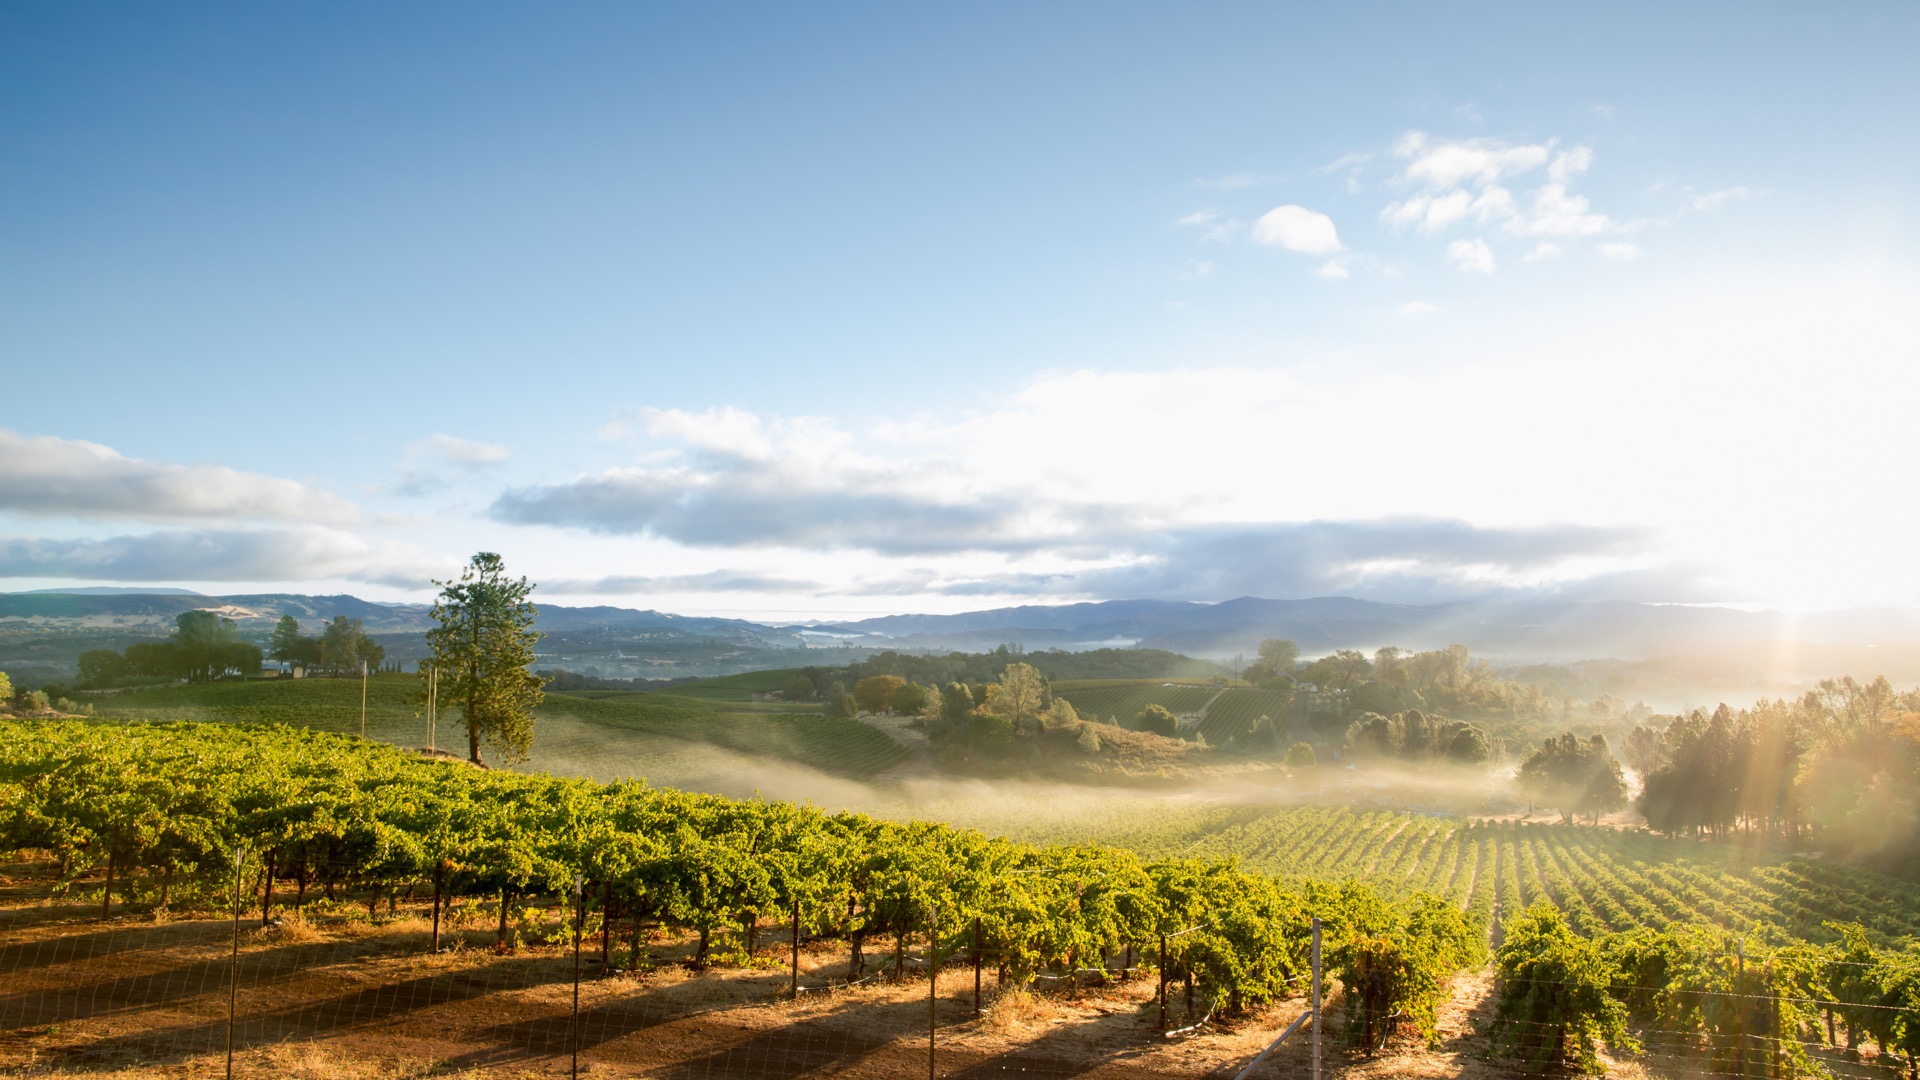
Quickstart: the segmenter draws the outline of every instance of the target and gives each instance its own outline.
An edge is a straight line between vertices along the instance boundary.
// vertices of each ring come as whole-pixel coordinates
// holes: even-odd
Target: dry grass
[[[984,1031],[1003,1037],[1011,1037],[1038,1031],[1050,1026],[1063,1015],[1063,1010],[1054,1002],[1023,988],[1013,988],[1000,993],[983,1006],[980,1026]]]

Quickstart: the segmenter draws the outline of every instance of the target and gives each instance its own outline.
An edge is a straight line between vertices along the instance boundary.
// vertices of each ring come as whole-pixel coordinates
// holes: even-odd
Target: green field
[[[726,762],[716,751],[766,761],[797,764],[838,776],[865,777],[899,764],[908,753],[880,731],[856,720],[823,718],[818,710],[752,701],[756,676],[739,676],[690,686],[693,695],[608,691],[550,694],[538,713],[531,769],[609,779],[619,776],[644,777],[657,783],[709,787]],[[360,680],[315,678],[184,685],[123,693],[94,700],[100,716],[133,719],[181,719],[279,723],[350,735],[362,732]],[[365,733],[369,738],[409,747],[426,746],[428,737],[424,711],[415,700],[420,683],[413,675],[381,675],[367,681]],[[464,738],[444,710],[434,743],[441,749],[464,753]]]

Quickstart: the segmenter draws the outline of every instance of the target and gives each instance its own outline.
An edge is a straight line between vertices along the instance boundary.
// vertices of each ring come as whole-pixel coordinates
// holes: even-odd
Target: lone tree
[[[499,749],[508,763],[524,761],[531,750],[533,711],[542,701],[545,680],[531,672],[535,645],[543,635],[532,628],[538,613],[528,597],[534,587],[524,578],[507,580],[500,555],[484,551],[473,556],[457,581],[434,581],[442,589],[430,613],[439,625],[427,632],[432,667],[440,672],[439,692],[446,701],[461,703],[472,762],[481,763],[482,738]]]

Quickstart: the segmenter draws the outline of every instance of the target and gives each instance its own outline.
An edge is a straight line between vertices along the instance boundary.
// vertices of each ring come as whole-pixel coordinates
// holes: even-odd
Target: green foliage
[[[1244,679],[1257,685],[1269,685],[1284,679],[1290,681],[1300,654],[1299,646],[1294,641],[1283,639],[1267,639],[1260,642],[1256,661],[1245,668],[1241,674]]]
[[[1570,822],[1578,815],[1586,815],[1596,820],[1600,815],[1626,805],[1628,795],[1620,764],[1599,734],[1583,741],[1570,732],[1544,742],[1523,761],[1518,773],[1520,786],[1530,798],[1561,813],[1563,821]]]
[[[1080,728],[1075,741],[1077,746],[1084,754],[1098,754],[1103,747],[1098,732],[1098,725],[1083,723]]]
[[[87,650],[79,654],[77,661],[80,685],[87,688],[104,688],[112,686],[115,680],[126,673],[126,661],[122,655],[110,649]]]
[[[895,693],[907,684],[901,677],[893,675],[878,675],[865,678],[856,683],[853,690],[853,697],[858,707],[862,711],[876,715],[892,711],[892,702]]]
[[[1179,719],[1164,706],[1152,703],[1133,717],[1132,727],[1136,730],[1148,732],[1170,738],[1178,737]]]
[[[1384,1041],[1396,1020],[1409,1022],[1430,1045],[1436,1044],[1437,1005],[1447,994],[1447,979],[1455,972],[1478,961],[1484,953],[1483,932],[1460,908],[1438,895],[1419,891],[1392,905],[1357,883],[1346,883],[1335,891],[1338,902],[1330,955],[1332,965],[1348,996],[1346,1027],[1350,1040],[1369,1049]]]
[[[1029,846],[928,822],[893,823],[784,803],[689,794],[631,783],[603,784],[453,766],[357,739],[278,727],[195,724],[101,725],[67,721],[0,721],[0,854],[34,846],[54,853],[73,876],[113,858],[129,893],[161,883],[223,901],[235,853],[273,873],[374,892],[433,876],[452,900],[557,891],[581,873],[635,911],[699,933],[701,961],[746,957],[757,918],[798,908],[809,933],[847,938],[922,933],[935,906],[945,927],[980,922],[987,947],[1017,984],[1043,971],[1099,966],[1123,948],[1148,949],[1163,935],[1198,926],[1175,940],[1170,959],[1229,1007],[1280,997],[1304,969],[1308,910],[1321,911],[1340,925],[1360,925],[1342,907],[1386,908],[1368,889],[1355,885],[1317,896],[1242,871],[1229,862],[1188,859],[1147,865],[1128,852],[1077,845]],[[1416,904],[1395,908],[1394,932],[1450,943],[1446,920]],[[532,934],[532,925],[506,917],[502,945]]]
[[[240,640],[235,623],[210,611],[194,610],[177,615],[175,633],[163,642],[138,642],[127,647],[123,655],[106,650],[90,650],[79,657],[81,684],[90,687],[104,687],[125,676],[204,683],[229,675],[257,675],[262,667],[262,652],[256,645]]]
[[[1026,731],[1036,723],[1041,712],[1049,705],[1050,695],[1046,681],[1034,667],[1025,663],[1015,663],[1007,666],[996,681],[988,685],[988,693],[985,708],[1005,718],[1017,732]]]
[[[848,693],[844,685],[836,681],[829,684],[822,695],[822,715],[830,719],[850,718],[856,715],[859,709],[854,697]]]
[[[905,683],[894,690],[889,702],[889,710],[897,715],[916,716],[923,712],[932,696],[932,689],[913,683]]]
[[[812,680],[799,672],[787,677],[781,688],[781,699],[788,701],[805,701],[816,697],[817,690]]]
[[[525,578],[509,580],[499,555],[483,551],[472,558],[457,581],[435,582],[442,588],[430,612],[437,625],[426,633],[432,668],[439,671],[439,699],[460,707],[468,736],[470,760],[480,763],[482,741],[497,747],[509,762],[524,760],[532,748],[534,711],[542,700],[542,680],[530,670],[540,633],[532,628],[539,612],[528,599],[533,587]]]
[[[1505,939],[1498,953],[1499,991],[1493,1037],[1497,1047],[1537,1065],[1573,1064],[1594,1076],[1604,1072],[1597,1053],[1602,1044],[1629,1050],[1638,1049],[1626,1031],[1627,1006],[1612,993],[1620,972],[1600,945],[1574,933],[1556,907],[1540,902],[1507,925]]]
[[[1301,769],[1314,767],[1317,763],[1315,751],[1311,744],[1304,742],[1295,742],[1286,748],[1284,760],[1287,767],[1294,769]]]
[[[951,653],[929,656],[884,651],[842,669],[814,668],[802,669],[818,682],[834,677],[850,685],[867,676],[890,674],[921,685],[943,686],[952,682],[983,684],[996,680],[1009,664],[1023,661],[1048,680],[1160,679],[1213,676],[1220,670],[1213,664],[1157,649],[1104,649],[1080,651],[1051,650],[1031,652],[1003,646],[987,653]]]

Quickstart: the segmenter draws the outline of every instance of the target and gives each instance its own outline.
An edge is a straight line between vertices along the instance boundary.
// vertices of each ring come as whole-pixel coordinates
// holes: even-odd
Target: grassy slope
[[[532,767],[599,776],[644,775],[664,783],[684,776],[698,749],[708,747],[804,765],[841,775],[864,776],[897,764],[906,754],[881,732],[855,721],[826,719],[813,711],[729,706],[731,700],[750,699],[752,690],[691,684],[700,696],[621,692],[550,694],[538,714]],[[209,719],[233,722],[272,722],[351,734],[361,732],[361,685],[359,680],[314,678],[186,685],[128,692],[96,700],[100,715],[139,719]],[[383,675],[367,680],[365,732],[368,737],[405,746],[426,745],[426,720],[415,698],[420,686],[416,676]],[[463,750],[463,737],[444,709],[436,743],[442,749]]]

